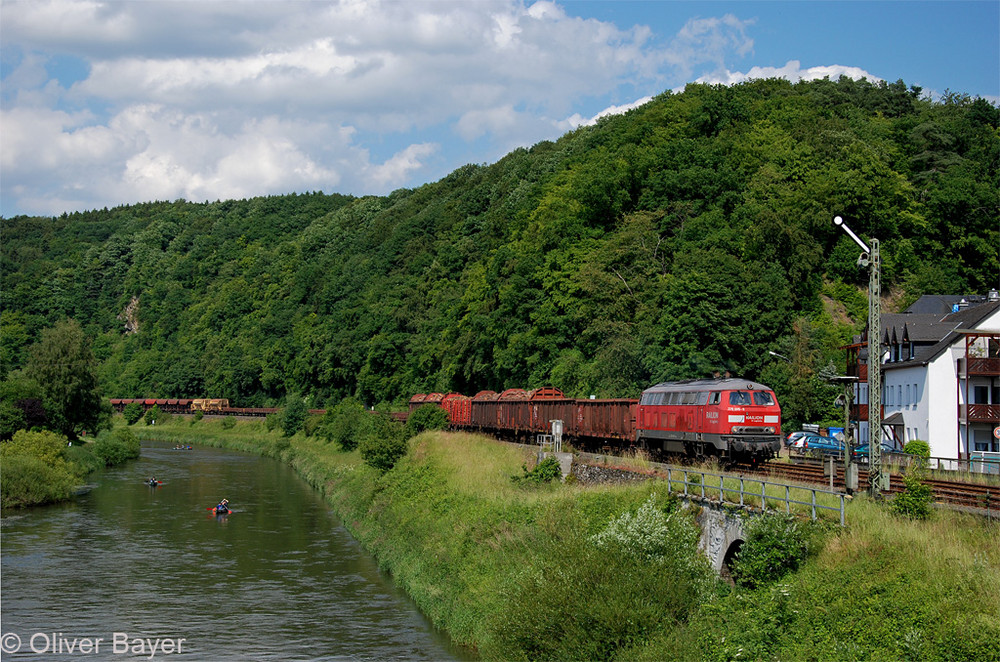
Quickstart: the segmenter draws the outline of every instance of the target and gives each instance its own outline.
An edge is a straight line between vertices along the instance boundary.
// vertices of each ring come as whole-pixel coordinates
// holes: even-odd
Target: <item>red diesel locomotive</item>
[[[700,458],[712,455],[731,460],[752,459],[767,459],[777,455],[781,447],[780,409],[773,391],[763,384],[736,378],[682,381],[662,383],[645,390],[640,398],[636,422],[636,441],[643,447]]]
[[[537,434],[550,434],[552,420],[563,420],[563,438],[578,447],[594,449],[639,447],[657,454],[681,454],[693,459],[715,456],[727,461],[767,459],[776,455],[781,447],[780,408],[772,391],[759,383],[733,378],[662,383],[647,389],[640,399],[570,399],[557,389],[547,387],[528,392],[521,389],[509,389],[500,394],[484,390],[471,397],[455,393],[416,394],[409,401],[410,412],[426,404],[435,404],[447,410],[451,428],[480,432],[515,441],[531,442]]]

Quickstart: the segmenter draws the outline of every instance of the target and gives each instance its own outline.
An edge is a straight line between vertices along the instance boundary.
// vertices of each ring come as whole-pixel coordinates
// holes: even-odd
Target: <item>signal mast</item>
[[[888,476],[883,470],[881,454],[882,432],[881,387],[880,269],[879,240],[872,237],[870,247],[846,225],[839,215],[833,219],[834,224],[842,228],[854,242],[860,246],[863,251],[857,261],[859,267],[867,267],[869,271],[868,362],[869,492],[872,497],[880,499],[882,491],[888,489]]]

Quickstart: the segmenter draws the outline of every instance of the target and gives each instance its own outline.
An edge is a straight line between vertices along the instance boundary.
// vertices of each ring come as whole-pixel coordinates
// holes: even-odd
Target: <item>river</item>
[[[232,451],[201,447],[175,451],[170,444],[144,442],[141,459],[93,475],[94,489],[68,503],[7,513],[0,529],[0,619],[4,659],[305,660],[470,660],[474,657],[438,633],[347,532],[320,496],[289,468],[277,461]],[[235,512],[218,518],[208,509],[226,497]],[[142,482],[154,474],[163,484],[153,489]]]

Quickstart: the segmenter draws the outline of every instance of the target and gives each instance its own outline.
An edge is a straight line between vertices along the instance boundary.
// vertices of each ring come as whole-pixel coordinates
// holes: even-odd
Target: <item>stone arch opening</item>
[[[734,583],[732,572],[732,565],[735,559],[742,547],[744,540],[738,538],[731,542],[725,553],[720,570],[720,576],[732,583]]]

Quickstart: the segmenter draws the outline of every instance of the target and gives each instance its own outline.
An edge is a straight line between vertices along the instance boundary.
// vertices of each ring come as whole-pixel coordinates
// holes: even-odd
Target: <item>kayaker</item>
[[[154,476],[149,479],[148,484],[151,486],[156,486],[158,483],[157,479]]]
[[[228,499],[223,499],[215,508],[217,514],[227,514],[231,511],[228,505],[229,502]]]

